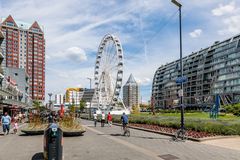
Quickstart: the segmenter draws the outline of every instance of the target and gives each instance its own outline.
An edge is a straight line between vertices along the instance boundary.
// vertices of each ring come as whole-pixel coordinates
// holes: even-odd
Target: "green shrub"
[[[240,103],[236,104],[230,105],[227,105],[222,108],[225,108],[227,113],[231,113],[236,116],[240,116]]]

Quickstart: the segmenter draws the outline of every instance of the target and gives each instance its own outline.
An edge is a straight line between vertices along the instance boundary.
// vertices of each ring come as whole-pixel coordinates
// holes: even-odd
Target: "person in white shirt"
[[[101,127],[104,127],[105,121],[105,114],[106,113],[102,112],[101,119]]]
[[[97,113],[95,111],[93,115],[94,119],[94,125],[96,128],[97,122]]]

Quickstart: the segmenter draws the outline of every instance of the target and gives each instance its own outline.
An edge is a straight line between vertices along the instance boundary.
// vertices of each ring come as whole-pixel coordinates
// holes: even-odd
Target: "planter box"
[[[63,129],[63,136],[66,137],[79,136],[83,136],[83,133],[86,131],[64,131]]]
[[[43,135],[44,134],[44,130],[31,130],[23,129],[20,131],[28,135]]]

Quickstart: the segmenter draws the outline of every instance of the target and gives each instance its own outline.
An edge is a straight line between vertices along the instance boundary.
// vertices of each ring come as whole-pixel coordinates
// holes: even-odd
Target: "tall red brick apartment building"
[[[39,25],[36,21],[31,25],[24,22],[19,22],[14,20],[10,14],[7,18],[1,20],[0,28],[6,38],[1,46],[2,47],[6,65],[4,66],[14,68],[25,68],[25,69],[29,76],[29,96],[34,100],[45,101],[45,42],[43,28],[39,26]]]

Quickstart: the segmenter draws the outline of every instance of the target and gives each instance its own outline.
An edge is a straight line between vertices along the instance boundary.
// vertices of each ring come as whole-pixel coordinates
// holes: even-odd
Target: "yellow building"
[[[82,99],[84,92],[84,88],[67,88],[66,91],[66,97],[65,102],[67,103],[74,104],[78,105],[76,104],[80,104],[80,100]]]

